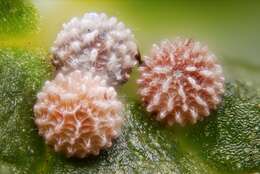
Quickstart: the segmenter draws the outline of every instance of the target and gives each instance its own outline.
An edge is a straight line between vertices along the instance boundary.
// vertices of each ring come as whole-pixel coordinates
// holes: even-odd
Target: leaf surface
[[[152,118],[144,109],[138,101],[133,100],[126,103],[125,119],[126,121],[120,137],[114,141],[113,147],[103,151],[99,156],[82,159],[67,158],[61,154],[55,153],[51,148],[44,144],[44,140],[39,137],[33,119],[33,113],[32,109],[35,101],[37,92],[39,91],[44,81],[51,78],[52,70],[44,52],[39,50],[33,51],[11,48],[13,49],[0,49],[0,173],[17,173],[60,174],[115,173],[182,173],[193,174],[224,173],[224,170],[230,173],[243,173],[259,171],[260,153],[259,149],[260,131],[259,133],[260,117],[259,96],[258,92],[238,82],[226,84],[226,92],[222,103],[219,107],[217,111],[212,114],[205,120],[196,125],[183,128],[181,127],[166,127],[151,119]]]

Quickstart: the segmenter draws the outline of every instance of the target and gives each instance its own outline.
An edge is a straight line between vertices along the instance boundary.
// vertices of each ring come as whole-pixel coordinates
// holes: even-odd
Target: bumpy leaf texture
[[[45,58],[45,53],[40,50],[30,51],[19,49],[0,49],[0,138],[0,173],[30,173],[39,161],[43,153],[43,149],[44,147],[42,141],[37,134],[36,131],[33,120],[33,114],[32,107],[36,98],[35,94],[40,88],[43,82],[50,77],[51,69]]]
[[[114,143],[112,148],[101,152],[100,156],[81,159],[67,158],[60,154],[56,153],[49,147],[44,145],[44,141],[40,137],[33,120],[34,117],[32,109],[36,98],[36,94],[40,89],[44,81],[51,78],[51,68],[49,63],[45,58],[45,53],[41,51],[31,51],[20,49],[0,49],[0,173],[45,174],[63,174],[112,173],[168,173],[193,174],[224,173],[223,170],[229,170],[228,173],[246,173],[255,171],[259,171],[259,125],[260,121],[259,100],[258,94],[239,83],[226,84],[227,91],[224,97],[224,101],[218,110],[214,113],[206,120],[194,126],[178,129],[168,128],[155,121],[151,120],[151,116],[146,112],[139,102],[133,101],[126,104],[126,109],[125,116],[126,122],[121,135]],[[191,149],[183,145],[184,139],[195,148]],[[186,137],[179,136],[178,131],[186,131]]]
[[[260,172],[260,101],[259,92],[241,83],[238,82],[234,84],[230,83],[226,85],[226,93],[223,102],[218,110],[210,116],[212,117],[207,120],[189,129],[188,138],[192,143],[196,144],[197,149],[204,159],[210,161],[219,168],[231,172],[256,171]]]

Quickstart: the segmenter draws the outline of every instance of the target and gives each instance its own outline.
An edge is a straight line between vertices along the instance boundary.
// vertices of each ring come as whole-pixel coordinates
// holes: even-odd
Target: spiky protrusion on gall
[[[129,77],[132,69],[137,63],[137,59],[140,57],[134,37],[130,29],[126,28],[122,22],[118,22],[115,17],[107,17],[107,15],[103,13],[99,14],[95,13],[86,13],[82,18],[74,18],[66,24],[63,25],[63,30],[58,35],[52,49],[53,55],[53,64],[56,66],[57,70],[66,73],[78,69],[86,71],[91,71],[100,76],[107,79],[109,85],[115,86],[126,81]]]
[[[75,71],[65,76],[60,72],[53,81],[47,81],[42,90],[37,96],[38,100],[34,107],[35,117],[35,121],[39,130],[39,134],[43,136],[47,144],[54,146],[55,151],[63,152],[69,157],[73,156],[81,158],[85,157],[90,154],[98,155],[101,149],[107,148],[112,145],[112,139],[116,138],[119,135],[122,124],[122,103],[117,98],[117,94],[114,88],[107,86],[104,80],[97,76],[93,77],[90,73],[83,73],[79,71]]]
[[[143,102],[147,106],[147,111],[155,114],[157,120],[164,121],[168,124],[171,125],[176,122],[182,125],[189,123],[195,123],[204,117],[209,115],[211,109],[215,109],[221,100],[221,96],[224,92],[224,78],[221,66],[217,63],[215,55],[208,51],[207,47],[198,42],[188,39],[177,38],[175,41],[164,41],[158,46],[154,44],[150,57],[145,57],[144,64],[139,69],[141,75],[137,82],[139,86],[139,93]]]

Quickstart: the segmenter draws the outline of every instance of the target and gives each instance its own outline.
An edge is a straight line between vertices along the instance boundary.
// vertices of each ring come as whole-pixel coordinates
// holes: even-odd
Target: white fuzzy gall
[[[137,63],[140,57],[134,37],[130,29],[126,28],[122,22],[118,22],[115,17],[109,17],[103,13],[86,13],[83,17],[71,19],[68,23],[64,24],[62,31],[58,34],[56,39],[52,48],[53,58],[53,63],[60,72],[67,73],[77,69],[92,72],[107,79],[108,83],[113,86],[116,86],[126,81],[129,77],[132,69]]]
[[[170,41],[168,40],[164,41],[159,45],[154,45],[150,57],[145,57],[144,64],[139,69],[140,73],[140,77],[137,81],[139,88],[139,93],[143,102],[147,108],[147,111],[155,114],[157,120],[165,122],[170,125],[174,123],[178,123],[182,125],[189,123],[193,124],[202,119],[210,114],[210,110],[215,109],[221,101],[221,97],[224,92],[224,78],[221,67],[217,62],[215,55],[210,52],[207,47],[199,42],[194,41],[190,39],[177,38],[176,40]]]
[[[94,155],[98,155],[101,150],[112,146],[112,140],[119,136],[120,131],[122,124],[122,103],[117,98],[117,94],[113,87],[108,87],[105,81],[98,76],[94,76],[89,73],[83,73],[77,70],[71,73],[70,73],[65,76],[60,72],[53,81],[47,81],[42,90],[37,96],[37,102],[34,107],[35,118],[35,122],[39,130],[39,134],[44,137],[46,143],[54,147],[55,151],[64,153],[69,157],[73,156],[83,158],[91,154]]]

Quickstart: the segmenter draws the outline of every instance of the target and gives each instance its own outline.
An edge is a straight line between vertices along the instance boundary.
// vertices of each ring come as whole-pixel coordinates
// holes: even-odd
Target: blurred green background
[[[40,15],[38,32],[20,36],[12,37],[8,37],[0,41],[0,45],[8,46],[43,47],[49,50],[58,33],[61,29],[62,24],[74,16],[80,16],[87,12],[104,12],[111,16],[115,16],[126,24],[132,30],[136,37],[142,55],[148,55],[152,44],[166,38],[173,38],[177,36],[193,38],[209,45],[209,47],[219,58],[224,67],[225,73],[227,78],[243,80],[254,85],[260,86],[260,56],[260,32],[260,1],[180,1],[157,1],[151,0],[147,1],[133,0],[106,0],[108,1],[100,0],[98,1],[92,0],[32,0],[31,2],[35,5]],[[134,82],[136,78],[136,72],[134,72],[130,82],[125,85],[121,90],[130,97],[136,97],[136,87]]]

